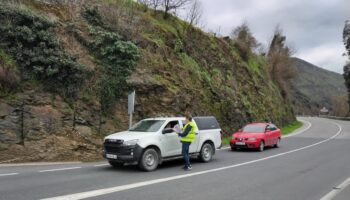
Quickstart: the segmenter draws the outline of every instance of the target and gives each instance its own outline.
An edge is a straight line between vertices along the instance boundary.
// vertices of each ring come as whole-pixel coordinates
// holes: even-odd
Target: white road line
[[[99,165],[94,165],[94,167],[108,166],[110,165],[108,164],[97,164]]]
[[[70,168],[61,168],[55,169],[43,170],[39,171],[39,173],[46,172],[62,171],[66,170],[79,169],[82,167],[72,167]]]
[[[336,187],[331,191],[319,200],[330,200],[334,199],[337,195],[347,187],[350,185],[350,177],[347,179],[342,183]]]
[[[75,164],[80,164],[83,162],[38,162],[36,163],[20,163],[4,164],[0,164],[0,167],[9,167],[26,166],[41,166],[54,165],[58,165]]]
[[[18,175],[20,173],[10,173],[6,174],[0,174],[0,177],[5,176]]]
[[[72,194],[43,199],[41,200],[77,200],[94,197],[108,194],[132,189],[164,182],[195,176],[205,174],[216,172],[251,164],[282,156],[310,148],[321,144],[329,141],[333,139],[339,135],[342,131],[341,125],[331,122],[337,125],[339,129],[337,133],[331,137],[327,139],[321,141],[304,147],[293,150],[287,152],[281,153],[263,158],[250,161],[218,168],[191,173],[164,178],[147,181],[130,184],[119,186],[102,189],[94,190],[86,192]]]

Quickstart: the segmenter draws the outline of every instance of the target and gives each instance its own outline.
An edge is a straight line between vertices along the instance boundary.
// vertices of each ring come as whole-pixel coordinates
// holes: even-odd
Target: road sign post
[[[133,115],[132,117],[134,111],[135,97],[135,91],[131,91],[133,92],[129,92],[128,97],[128,106],[129,122],[129,128],[131,128],[132,124],[132,119]]]

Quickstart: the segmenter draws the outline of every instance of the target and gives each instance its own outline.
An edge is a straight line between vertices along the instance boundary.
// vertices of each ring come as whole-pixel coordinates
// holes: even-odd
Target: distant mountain
[[[346,89],[343,78],[341,74],[329,71],[316,66],[301,59],[297,58],[292,58],[294,59],[297,75],[294,79],[290,80],[291,93],[291,97],[294,108],[297,114],[317,114],[322,107],[332,110],[332,97],[338,96],[346,94]]]

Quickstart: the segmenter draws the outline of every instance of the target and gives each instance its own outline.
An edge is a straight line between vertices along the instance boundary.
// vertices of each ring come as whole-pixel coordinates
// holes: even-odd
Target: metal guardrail
[[[350,117],[344,117],[332,116],[324,115],[320,115],[317,117],[323,118],[334,119],[339,120],[350,121]]]

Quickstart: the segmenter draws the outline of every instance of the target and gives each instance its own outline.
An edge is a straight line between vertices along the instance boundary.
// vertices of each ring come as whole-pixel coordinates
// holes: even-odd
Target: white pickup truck
[[[182,158],[181,153],[181,149],[182,147],[179,136],[172,130],[176,125],[182,128],[185,124],[185,117],[167,117],[165,118],[151,118],[142,120],[134,125],[132,128],[127,131],[115,133],[104,138],[104,142],[103,157],[106,158],[113,167],[118,167],[122,166],[126,163],[133,164],[138,164],[140,168],[145,171],[152,171],[156,169],[158,165],[167,160]],[[202,162],[209,162],[214,154],[216,149],[221,147],[221,130],[215,117],[194,117],[193,119],[199,128],[195,140],[190,146],[190,152],[191,156],[197,156]]]

